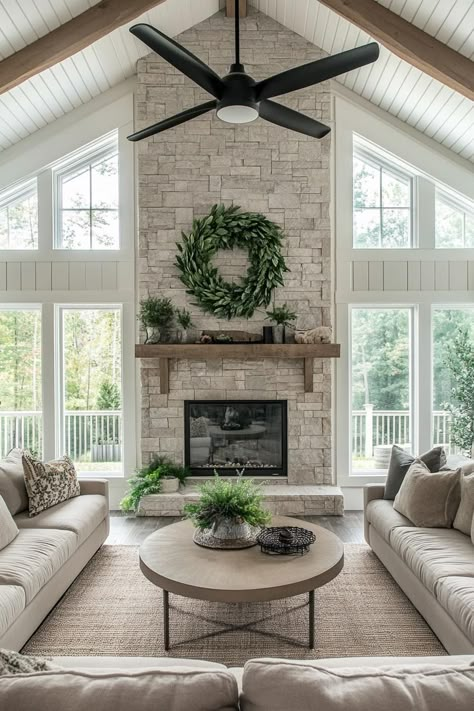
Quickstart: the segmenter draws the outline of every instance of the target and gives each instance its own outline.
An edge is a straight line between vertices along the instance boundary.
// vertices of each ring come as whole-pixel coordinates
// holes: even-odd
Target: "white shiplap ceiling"
[[[0,150],[5,150],[42,127],[134,74],[137,59],[147,53],[147,49],[128,32],[128,26],[124,26],[65,61],[29,80],[0,97]],[[381,47],[381,56],[375,64],[343,76],[338,80],[348,88],[467,159],[474,162],[474,108],[469,100],[418,70]],[[315,0],[250,0],[254,6],[323,49],[329,53],[334,53],[363,44],[370,40],[369,36]],[[0,0],[0,59],[13,53],[95,4],[95,0]],[[470,59],[474,59],[474,0],[377,0],[383,5]],[[173,37],[219,10],[219,0],[168,0],[142,17]]]

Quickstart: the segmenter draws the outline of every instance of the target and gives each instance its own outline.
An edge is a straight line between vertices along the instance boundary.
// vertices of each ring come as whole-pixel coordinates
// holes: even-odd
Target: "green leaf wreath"
[[[259,213],[239,212],[240,208],[235,206],[214,205],[209,215],[194,221],[192,229],[188,235],[182,233],[183,241],[177,244],[179,252],[176,261],[181,280],[187,288],[187,293],[196,298],[198,304],[203,310],[216,316],[229,319],[239,317],[250,318],[258,307],[270,304],[273,288],[283,285],[283,274],[288,271],[281,250],[283,235],[280,227]],[[211,261],[219,249],[231,249],[235,247],[247,249],[250,265],[247,275],[234,284],[225,281]]]

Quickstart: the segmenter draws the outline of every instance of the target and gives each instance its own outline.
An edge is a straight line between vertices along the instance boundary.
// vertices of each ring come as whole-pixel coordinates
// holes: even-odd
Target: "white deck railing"
[[[384,411],[374,410],[372,405],[365,405],[364,410],[352,411],[352,457],[369,459],[373,457],[374,447],[381,445],[398,444],[402,445],[411,443],[410,413],[406,411]],[[450,442],[449,429],[450,416],[448,412],[438,411],[433,411],[433,438],[434,444],[442,444],[448,447]]]
[[[64,449],[75,462],[121,462],[122,430],[122,411],[105,411],[65,411],[64,416]],[[16,447],[28,449],[41,457],[43,448],[42,417],[42,412],[10,412],[2,411],[0,415],[0,457],[4,457],[10,449]]]

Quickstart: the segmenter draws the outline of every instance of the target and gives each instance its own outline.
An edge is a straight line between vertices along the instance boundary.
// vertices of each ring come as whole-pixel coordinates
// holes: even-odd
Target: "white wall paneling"
[[[364,261],[358,261],[353,263],[353,291],[369,291],[369,266],[368,262]]]
[[[48,291],[52,290],[52,264],[49,262],[36,262],[36,289],[39,291]]]
[[[6,282],[7,284],[7,290],[12,291],[21,291],[21,263],[17,262],[11,262],[6,264],[7,278]]]
[[[36,290],[36,281],[35,262],[21,262],[21,287],[22,291],[29,291]]]
[[[376,262],[372,261],[368,263],[368,289],[371,291],[384,291],[384,264],[381,262]]]
[[[407,291],[408,287],[408,276],[407,261],[392,261],[383,263],[384,271],[384,290],[389,291]]]

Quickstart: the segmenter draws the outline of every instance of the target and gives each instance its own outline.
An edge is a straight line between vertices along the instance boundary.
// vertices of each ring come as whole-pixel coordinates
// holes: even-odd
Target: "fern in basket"
[[[260,486],[254,484],[252,480],[240,476],[234,481],[220,478],[216,471],[214,480],[208,481],[198,487],[201,495],[199,502],[186,504],[184,508],[185,517],[191,519],[194,525],[200,529],[210,529],[224,519],[229,519],[239,522],[245,522],[253,527],[263,526],[271,520],[271,514],[263,508],[263,494]]]

